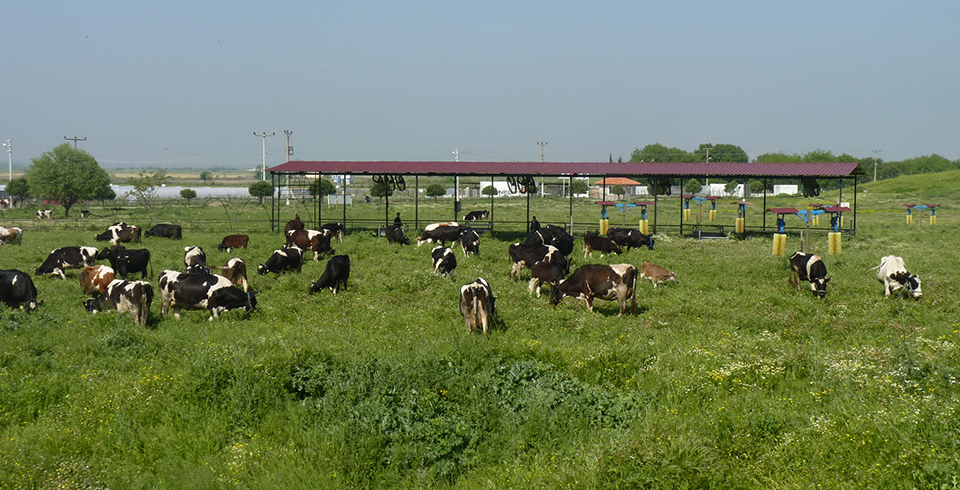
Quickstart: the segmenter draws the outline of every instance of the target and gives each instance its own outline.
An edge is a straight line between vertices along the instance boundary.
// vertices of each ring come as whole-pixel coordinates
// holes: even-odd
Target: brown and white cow
[[[103,293],[111,282],[117,278],[115,272],[112,267],[104,265],[95,265],[90,267],[84,267],[79,274],[79,280],[83,294],[87,294],[98,295]]]
[[[331,249],[330,240],[334,233],[327,230],[291,230],[286,233],[286,242],[285,247],[295,246],[305,251],[311,249],[314,253],[314,260],[319,262],[319,254],[334,254],[335,250]]]
[[[220,270],[220,274],[230,280],[232,284],[243,289],[244,292],[249,292],[249,287],[245,262],[239,258],[232,258],[223,266],[214,266],[211,268]]]
[[[640,277],[646,279],[650,280],[655,288],[661,283],[665,281],[675,281],[675,273],[671,272],[660,266],[647,261],[641,262],[640,273]]]
[[[541,295],[541,286],[545,283],[553,287],[565,278],[565,274],[561,267],[548,260],[544,260],[536,263],[531,267],[531,277],[527,292],[532,293],[535,288],[538,299]]]
[[[881,258],[880,265],[869,270],[877,270],[877,279],[884,284],[884,294],[886,298],[895,292],[897,295],[904,294],[909,295],[916,299],[921,298],[922,294],[920,278],[915,274],[908,272],[902,258],[898,256],[890,255]]]
[[[126,281],[117,279],[111,282],[103,293],[97,297],[85,300],[84,304],[87,310],[92,313],[108,310],[115,310],[119,313],[129,312],[138,325],[146,325],[154,294],[153,286],[147,281]]]
[[[614,253],[619,254],[621,253],[621,247],[610,239],[599,235],[589,233],[584,235],[583,239],[584,247],[583,245],[584,258],[587,258],[588,253],[591,258],[594,250],[600,252],[600,257]]]
[[[631,264],[615,264],[611,265],[590,264],[579,267],[568,279],[559,282],[553,289],[551,302],[555,306],[561,302],[564,297],[578,297],[584,300],[589,310],[593,312],[593,298],[619,301],[619,317],[623,314],[626,309],[628,299],[632,299],[633,314],[636,315],[636,303],[635,290],[638,273],[637,268]]]
[[[18,227],[14,227],[8,228],[0,227],[0,245],[16,242],[18,244],[22,244],[22,229]]]
[[[141,227],[134,225],[128,225],[123,222],[118,222],[108,228],[105,232],[95,236],[97,241],[108,241],[113,245],[122,242],[126,243],[131,242],[140,242],[141,232]]]
[[[495,298],[492,289],[485,279],[479,278],[474,282],[461,287],[459,306],[465,323],[465,327],[468,333],[474,333],[479,327],[486,335],[495,315]]]
[[[219,251],[227,251],[228,253],[232,251],[232,249],[241,247],[246,249],[248,247],[249,235],[237,235],[231,235],[225,236],[217,247]]]

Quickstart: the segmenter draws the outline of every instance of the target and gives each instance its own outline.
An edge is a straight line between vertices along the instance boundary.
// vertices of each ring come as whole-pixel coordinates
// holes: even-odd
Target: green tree
[[[702,190],[702,184],[699,180],[695,178],[690,178],[687,182],[684,189],[686,193],[693,194],[699,194]]]
[[[263,180],[259,180],[248,186],[248,191],[251,196],[257,197],[260,203],[262,204],[265,197],[271,196],[274,188],[270,181]]]
[[[738,187],[739,183],[735,181],[729,181],[731,182],[727,182],[724,188],[725,193],[730,194],[734,193]]]
[[[580,180],[574,180],[570,185],[570,189],[573,194],[586,194],[589,189],[589,185],[586,181]]]
[[[369,190],[371,196],[381,198],[393,195],[393,189],[384,182],[380,181],[371,186]]]
[[[156,196],[156,189],[162,186],[166,183],[167,175],[165,170],[160,169],[151,174],[147,173],[146,170],[141,170],[137,177],[129,179],[129,184],[133,186],[132,194],[135,196],[137,201],[146,207],[149,214],[151,207],[152,201]]]
[[[336,194],[336,187],[334,183],[328,179],[318,178],[310,183],[308,191],[311,196],[318,196],[322,197],[328,195]]]
[[[109,184],[109,176],[99,165],[93,156],[83,150],[74,148],[68,143],[64,143],[32,160],[32,164],[26,173],[31,195],[39,198],[55,200],[65,207],[65,218],[69,215],[70,208],[77,203],[91,199],[99,188],[105,183]]]
[[[485,196],[494,196],[498,193],[497,192],[494,186],[490,185],[486,186],[481,190],[481,194]]]
[[[22,207],[24,202],[29,196],[29,184],[26,177],[22,177],[11,180],[8,184],[6,188],[7,195],[16,198],[19,202],[20,207]]]
[[[186,188],[185,189],[181,189],[180,193],[181,197],[187,200],[187,204],[189,205],[191,199],[196,198],[197,194],[195,190]]]
[[[646,145],[643,149],[635,149],[631,155],[630,162],[693,162],[697,160],[693,153],[682,150],[678,148],[667,147],[658,143]]]
[[[781,152],[773,152],[771,153],[765,153],[760,155],[753,160],[754,163],[798,163],[803,161],[803,157],[798,154],[788,154]]]
[[[622,200],[626,192],[622,184],[616,184],[611,187],[611,193],[619,197],[617,198]]]
[[[108,181],[98,188],[94,194],[93,199],[97,200],[101,205],[102,207],[106,207],[105,202],[114,200],[117,196],[116,193],[110,185]]]
[[[434,183],[427,186],[425,190],[425,195],[429,197],[434,197],[435,201],[437,197],[442,196],[446,194],[446,187],[438,183]]]
[[[705,162],[708,153],[711,162],[731,162],[736,163],[749,162],[749,159],[745,151],[740,146],[729,144],[714,144],[706,143],[700,145],[698,149],[694,151],[698,162]]]
[[[200,173],[200,177],[201,181],[206,182],[212,180],[213,176],[212,172],[208,171],[203,171]]]

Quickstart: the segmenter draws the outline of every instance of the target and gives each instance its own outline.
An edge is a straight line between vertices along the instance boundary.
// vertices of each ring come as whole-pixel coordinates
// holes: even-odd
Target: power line
[[[80,138],[77,137],[69,138],[65,136],[64,137],[65,140],[72,140],[74,143],[74,147],[77,148],[77,142],[80,141],[86,141],[87,139],[86,137]]]

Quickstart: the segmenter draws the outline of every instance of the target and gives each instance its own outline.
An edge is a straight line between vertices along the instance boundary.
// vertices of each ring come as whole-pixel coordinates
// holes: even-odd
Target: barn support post
[[[271,233],[277,231],[275,226],[277,218],[276,204],[276,200],[273,195],[275,193],[271,192],[271,210],[270,217]],[[271,171],[271,184],[275,186],[275,181],[276,179],[275,174]]]
[[[854,193],[853,208],[853,212],[852,233],[854,234],[856,233],[857,221],[857,199],[858,177],[854,174]]]
[[[569,228],[568,230],[571,235],[573,234],[574,225],[573,210],[573,200],[572,183],[573,175],[572,173],[568,175],[568,182],[567,189],[569,197]]]
[[[768,179],[764,178],[763,183],[763,190],[762,188],[763,196],[763,210],[768,209],[767,202],[767,195],[766,191],[767,185],[767,180]],[[766,217],[767,213],[764,211],[762,214],[763,219],[762,220],[762,227],[763,231],[766,231]]]
[[[684,205],[683,192],[683,177],[680,177],[680,184],[679,201],[678,199],[679,207],[679,234],[682,238],[683,232]]]
[[[415,221],[414,219],[415,230],[420,230],[419,223],[419,175],[416,175],[415,178]]]
[[[490,175],[491,183],[490,204],[491,209],[490,212],[490,229],[491,237],[495,236],[494,235],[494,225],[495,221],[494,204],[494,196],[495,192],[494,179],[494,175]],[[480,190],[481,194],[483,190],[482,187]]]
[[[317,191],[316,198],[319,204],[316,215],[317,217],[317,225],[316,229],[319,229],[320,225],[322,222],[322,199],[325,197],[320,193],[321,183],[324,174],[321,172],[316,173]]]
[[[840,206],[843,200],[843,179],[841,178],[838,180],[840,181],[839,185],[838,200],[837,205]],[[840,221],[839,225],[839,231],[842,231],[843,227],[842,218],[842,213],[838,215],[838,220]]]
[[[347,175],[343,174],[341,178],[343,191],[342,198],[343,206],[342,213],[343,221],[342,221],[344,228],[344,234],[346,231],[346,225],[347,221],[346,218],[347,208],[346,204],[347,200],[347,191],[346,187]]]

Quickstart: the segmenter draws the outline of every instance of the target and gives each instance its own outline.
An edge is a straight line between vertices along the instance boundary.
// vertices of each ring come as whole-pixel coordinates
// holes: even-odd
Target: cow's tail
[[[631,282],[630,287],[633,292],[632,297],[632,312],[633,316],[636,316],[637,306],[637,290],[636,286],[639,273],[638,269],[634,268],[632,272],[630,282]]]
[[[868,270],[867,272],[873,271],[878,269],[884,264],[880,263],[882,264],[876,266],[869,269]]]
[[[140,312],[138,320],[141,326],[146,326],[149,316],[149,311],[153,298],[154,293],[152,285],[148,283],[144,284],[142,293],[140,296]]]

